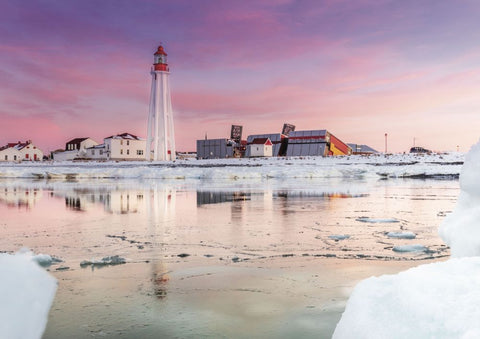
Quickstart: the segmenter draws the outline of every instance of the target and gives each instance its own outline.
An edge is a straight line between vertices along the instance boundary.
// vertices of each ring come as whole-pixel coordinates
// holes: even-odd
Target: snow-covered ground
[[[18,164],[10,163],[0,163],[0,178],[36,178],[69,179],[113,178],[174,179],[257,179],[328,178],[348,177],[353,178],[389,178],[402,177],[424,178],[428,177],[439,178],[451,178],[458,177],[464,160],[464,154],[459,153],[425,155],[405,154],[365,156],[321,157],[272,158],[221,159],[213,160],[198,160],[192,159],[173,162],[64,162],[22,163]]]
[[[56,292],[57,286],[56,279],[49,275],[44,269],[39,266],[39,263],[44,263],[48,256],[42,255],[35,256],[30,252],[24,252],[13,255],[3,253],[0,255],[0,338],[18,339],[29,338],[27,339],[41,338],[47,324],[48,314]]]
[[[480,301],[480,149],[480,142],[468,153],[460,177],[461,192],[456,208],[444,221],[440,227],[440,235],[451,248],[453,259],[443,262],[419,266],[395,275],[387,275],[369,278],[359,283],[352,293],[342,317],[335,330],[333,338],[480,338],[480,309],[478,305]]]

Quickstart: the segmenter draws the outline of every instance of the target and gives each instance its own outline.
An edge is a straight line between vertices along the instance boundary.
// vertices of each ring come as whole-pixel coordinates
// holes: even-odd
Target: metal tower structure
[[[160,45],[154,55],[154,63],[151,72],[152,77],[148,123],[146,153],[146,159],[150,161],[167,161],[176,159],[174,129],[169,80],[169,68],[167,62],[167,54],[161,45]]]

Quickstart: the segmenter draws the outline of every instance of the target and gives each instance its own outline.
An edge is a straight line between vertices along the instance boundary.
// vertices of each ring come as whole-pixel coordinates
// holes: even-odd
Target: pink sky
[[[480,22],[480,3],[476,1],[398,1],[376,0],[346,1],[299,1],[281,0],[251,1],[90,1],[7,1],[0,2],[0,145],[20,140],[32,139],[45,153],[62,147],[69,139],[88,136],[99,142],[110,135],[127,131],[145,138],[149,98],[150,70],[155,49],[161,41],[168,53],[177,150],[194,152],[196,139],[228,137],[231,123],[244,125],[244,135],[260,133],[279,133],[284,122],[296,125],[297,130],[326,129],[344,141],[369,145],[384,152],[384,135],[388,132],[388,152],[406,152],[413,144],[440,151],[457,150],[466,151],[480,138]]]

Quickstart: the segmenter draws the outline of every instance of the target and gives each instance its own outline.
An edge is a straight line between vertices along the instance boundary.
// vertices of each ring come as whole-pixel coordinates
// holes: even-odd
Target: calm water
[[[443,260],[450,254],[437,235],[438,224],[454,207],[459,192],[458,181],[389,180],[367,181],[360,179],[346,182],[336,178],[286,182],[274,181],[203,182],[199,181],[146,181],[124,180],[81,182],[6,180],[0,181],[0,251],[12,252],[27,246],[37,253],[49,254],[63,261],[47,268],[60,281],[44,338],[198,338],[204,337],[247,338],[256,337],[287,338],[295,336],[306,338],[330,337],[354,285],[363,278],[376,274],[392,273],[433,260]],[[102,267],[80,266],[81,261],[117,255],[126,259],[126,264]],[[425,251],[406,253],[392,251],[395,245],[425,245]],[[417,234],[416,239],[390,239],[386,232],[408,232]]]

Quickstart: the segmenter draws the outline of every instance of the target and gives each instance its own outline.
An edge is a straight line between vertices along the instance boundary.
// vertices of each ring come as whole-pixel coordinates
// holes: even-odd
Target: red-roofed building
[[[272,157],[273,149],[273,145],[270,139],[268,138],[256,138],[252,140],[252,142],[247,146],[249,147],[249,151],[250,157]]]
[[[43,161],[43,152],[34,145],[31,140],[29,140],[24,142],[10,143],[0,148],[0,161]]]

